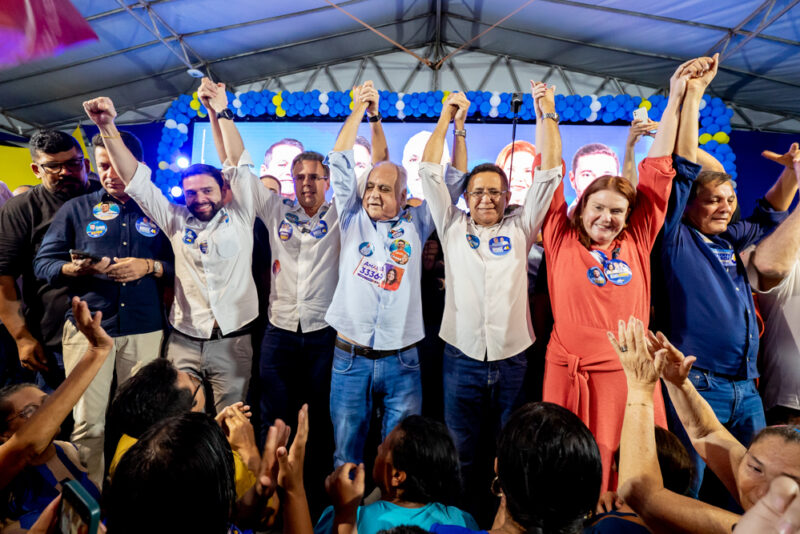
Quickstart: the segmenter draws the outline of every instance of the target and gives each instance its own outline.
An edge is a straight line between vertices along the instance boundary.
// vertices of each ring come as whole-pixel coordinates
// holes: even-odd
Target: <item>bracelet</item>
[[[150,274],[154,272],[154,267],[153,260],[147,259],[144,260],[147,262],[148,268],[147,274]]]
[[[456,136],[466,137],[466,129],[454,129],[453,133]]]
[[[382,120],[382,116],[379,112],[372,116],[368,116],[368,122],[372,123],[381,121]]]
[[[113,135],[109,135],[101,134],[101,137],[104,139],[113,139],[122,137],[120,135],[120,134]]]

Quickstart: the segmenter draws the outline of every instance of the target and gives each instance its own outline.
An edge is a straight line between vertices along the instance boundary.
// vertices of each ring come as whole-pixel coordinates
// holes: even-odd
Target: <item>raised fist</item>
[[[85,111],[94,124],[101,126],[112,124],[117,114],[113,103],[109,97],[99,97],[85,102],[84,101],[83,106]]]

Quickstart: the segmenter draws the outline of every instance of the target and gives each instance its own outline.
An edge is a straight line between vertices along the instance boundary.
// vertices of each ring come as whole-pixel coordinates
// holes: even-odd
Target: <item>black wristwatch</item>
[[[372,116],[368,116],[368,122],[372,123],[374,122],[378,122],[382,120],[382,116],[379,112]]]
[[[227,108],[222,111],[218,113],[217,112],[217,117],[229,120],[234,120],[234,115],[232,111],[228,108]]]

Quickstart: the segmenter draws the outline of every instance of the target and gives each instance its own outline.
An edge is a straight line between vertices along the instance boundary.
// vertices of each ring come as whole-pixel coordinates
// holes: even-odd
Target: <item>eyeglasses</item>
[[[17,413],[6,420],[6,423],[10,423],[12,421],[17,418],[21,418],[27,420],[31,418],[36,412],[40,408],[41,404],[36,404],[32,403],[27,405],[21,410]]]
[[[50,174],[58,174],[62,172],[64,168],[72,172],[78,172],[84,167],[84,158],[80,157],[61,162],[42,163],[38,164],[46,172]]]
[[[484,195],[488,195],[491,200],[498,200],[503,194],[507,193],[507,190],[497,190],[493,189],[485,190],[480,189],[465,193],[473,200],[480,200]]]
[[[327,178],[326,176],[312,173],[310,174],[298,174],[293,176],[294,181],[298,182],[302,182],[307,179],[313,181],[322,180],[326,180]]]

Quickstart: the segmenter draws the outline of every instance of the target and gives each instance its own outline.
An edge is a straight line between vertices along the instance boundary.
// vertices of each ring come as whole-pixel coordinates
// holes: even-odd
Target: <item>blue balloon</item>
[[[576,95],[567,95],[565,99],[568,106],[573,106],[576,100]]]
[[[585,95],[587,96],[583,96],[581,99],[582,104],[587,107],[591,105],[592,101],[592,100],[591,96]]]
[[[561,115],[564,119],[569,120],[573,119],[574,116],[575,118],[575,112],[574,108],[570,107],[569,107],[564,110],[564,111],[562,115]]]
[[[584,107],[580,110],[580,114],[579,114],[581,119],[586,119],[591,115],[592,111],[589,107]]]
[[[712,124],[714,123],[714,121],[713,117],[705,117],[701,118],[700,123],[703,127],[707,127]]]
[[[427,112],[429,107],[427,103],[428,102],[421,102],[417,108],[416,111],[417,111],[421,114]]]
[[[433,108],[433,111],[438,114],[439,112],[440,114],[443,108],[443,104],[440,100],[439,102],[436,102]]]
[[[491,106],[489,102],[485,101],[480,104],[480,110],[483,115],[488,115],[489,111],[491,110]]]
[[[566,102],[562,99],[563,100],[556,99],[555,103],[555,107],[556,111],[560,114],[566,109]]]
[[[428,108],[434,105],[436,101],[433,97],[434,96],[429,96],[425,97],[424,101]]]
[[[389,106],[387,109],[385,114],[388,116],[395,117],[397,116],[397,108],[394,106]]]
[[[611,112],[615,112],[619,107],[619,105],[616,101],[612,100],[605,107],[605,111]]]
[[[721,115],[717,117],[716,118],[714,122],[717,124],[721,126],[730,123],[730,119],[726,116],[725,115]]]
[[[716,140],[711,139],[704,145],[703,146],[704,150],[705,150],[709,152],[716,150],[719,144]]]
[[[614,121],[615,117],[613,113],[609,112],[605,112],[602,116],[602,121],[606,123],[610,123]]]
[[[623,107],[619,107],[614,113],[614,114],[617,119],[627,119],[630,115],[628,111]]]
[[[476,98],[476,92],[472,90],[468,91],[467,90],[466,95],[467,99],[471,102]]]
[[[444,93],[440,90],[438,90],[433,93],[433,98],[438,101],[441,102],[441,101],[444,97]]]
[[[707,133],[709,133],[712,135],[720,131],[720,126],[716,124],[712,124],[707,127]]]
[[[730,124],[726,124],[721,127],[720,130],[721,131],[725,132],[726,134],[730,134],[732,130],[732,128]]]
[[[735,153],[731,152],[730,152],[724,155],[726,161],[733,162],[736,160],[736,156]]]
[[[509,113],[510,107],[508,103],[506,102],[501,102],[501,103],[498,107],[498,112],[500,115],[504,115],[508,113]]]

